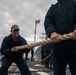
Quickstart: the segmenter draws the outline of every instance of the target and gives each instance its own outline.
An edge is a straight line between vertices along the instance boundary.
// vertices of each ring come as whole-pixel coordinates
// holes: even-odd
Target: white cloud
[[[25,39],[26,39],[28,43],[34,43],[40,41],[41,41],[41,38],[40,40],[38,35],[36,35],[36,39],[35,41],[34,35],[30,35],[29,37],[25,37]]]
[[[13,23],[15,23],[19,25],[21,30],[21,32],[20,32],[22,36],[26,38],[29,43],[32,42],[33,42],[34,38],[33,34],[34,35],[35,22],[35,19],[40,19],[41,21],[39,25],[37,27],[37,41],[42,40],[38,38],[43,35],[40,34],[43,32],[45,32],[44,27],[44,18],[46,14],[47,10],[48,10],[52,3],[56,3],[56,0],[0,0],[0,20],[1,18],[0,23],[0,41],[3,41],[1,40],[5,37],[3,36],[9,35],[10,31],[10,28]]]

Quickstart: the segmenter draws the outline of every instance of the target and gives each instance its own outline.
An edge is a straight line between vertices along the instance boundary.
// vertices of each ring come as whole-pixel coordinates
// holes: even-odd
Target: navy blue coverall
[[[8,69],[13,62],[16,63],[21,73],[21,75],[31,75],[31,72],[30,72],[28,67],[24,59],[23,58],[23,53],[26,51],[27,53],[27,50],[22,50],[17,52],[12,53],[11,48],[15,46],[19,46],[27,44],[26,40],[19,35],[17,39],[15,40],[17,41],[13,41],[11,33],[10,35],[4,38],[1,46],[1,52],[4,56],[2,60],[2,65],[0,71],[0,75],[8,75]]]
[[[72,1],[74,0],[58,0],[58,2],[56,4],[51,6],[48,11],[45,18],[44,24],[46,32],[49,38],[51,36],[49,35],[53,32],[57,32],[57,33],[62,35],[68,33],[73,32],[76,28],[76,11],[75,7],[76,8],[74,4],[75,2]],[[67,64],[68,63],[70,71],[72,75],[76,75],[76,40],[72,40],[71,39],[57,43],[54,44],[53,57],[53,63],[54,71],[54,75],[66,75],[66,72],[65,72]],[[63,3],[59,3],[59,1],[63,1]]]

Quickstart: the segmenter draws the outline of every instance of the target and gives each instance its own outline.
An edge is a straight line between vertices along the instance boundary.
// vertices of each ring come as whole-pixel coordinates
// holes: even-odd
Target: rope
[[[31,67],[37,64],[39,64],[44,61],[52,55],[50,53],[47,57],[40,61],[32,65],[29,65],[29,67]]]
[[[48,39],[46,40],[34,43],[28,44],[31,45],[33,47],[45,44],[52,43],[52,40],[50,39]],[[71,39],[72,37],[72,33],[68,33],[70,34],[65,34],[60,37],[59,38],[60,41],[67,40]],[[32,66],[38,64],[46,60],[51,54],[49,55],[41,61],[38,62],[32,65],[29,66]],[[17,47],[18,52],[19,50],[27,48],[26,45],[21,46]]]
[[[52,40],[50,39],[46,39],[48,40],[45,40],[34,43],[28,44],[33,47],[45,44],[52,43]],[[72,38],[72,33],[68,33],[70,34],[65,34],[60,37],[59,38],[60,41],[67,40]],[[19,46],[17,47],[17,51],[19,51],[19,50],[27,48],[26,45],[22,45],[24,46]]]
[[[51,39],[47,39],[48,40],[40,41],[40,42],[32,43],[28,45],[31,45],[32,47],[39,46],[39,45],[48,44],[48,43],[52,43],[52,40]],[[68,40],[72,38],[72,33],[69,33],[69,34],[65,34],[60,37],[59,38],[60,41],[63,41],[63,40]],[[27,48],[26,45],[20,46],[17,47],[17,51],[21,50],[21,49],[24,49]],[[46,58],[44,58],[42,61],[40,61],[34,64],[34,66],[35,64],[38,64],[46,60],[51,54],[47,56]],[[35,70],[33,72],[45,72],[44,70]],[[13,73],[12,71],[9,71],[9,73]],[[30,66],[33,66],[33,65],[30,65]],[[18,72],[15,72],[15,73],[18,73]],[[46,72],[48,72],[46,71]]]

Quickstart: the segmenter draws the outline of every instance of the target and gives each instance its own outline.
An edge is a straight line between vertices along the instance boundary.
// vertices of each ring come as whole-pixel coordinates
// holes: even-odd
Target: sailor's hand
[[[16,45],[15,47],[11,48],[12,53],[13,52],[17,52],[18,50]]]
[[[61,37],[61,35],[55,32],[52,32],[50,37],[53,42],[55,43],[60,42],[59,37]]]

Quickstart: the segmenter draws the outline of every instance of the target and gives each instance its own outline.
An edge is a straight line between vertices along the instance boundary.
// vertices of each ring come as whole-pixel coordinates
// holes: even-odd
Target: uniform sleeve
[[[47,36],[48,36],[49,38],[51,33],[56,31],[55,27],[54,26],[54,16],[52,11],[53,7],[54,6],[51,6],[48,11],[45,17],[44,25]]]
[[[76,0],[72,0],[74,1],[75,13],[75,20],[74,31],[76,28]]]
[[[11,56],[12,54],[11,48],[10,50],[7,45],[7,40],[8,39],[4,38],[1,46],[1,53],[2,55]]]

